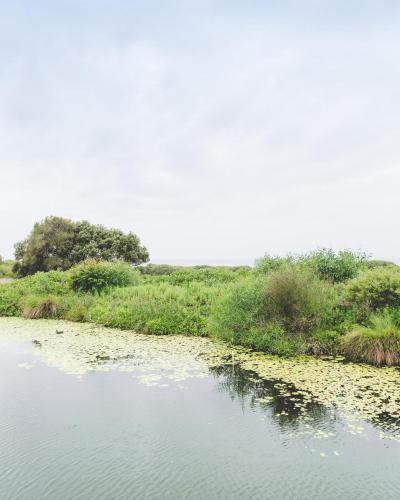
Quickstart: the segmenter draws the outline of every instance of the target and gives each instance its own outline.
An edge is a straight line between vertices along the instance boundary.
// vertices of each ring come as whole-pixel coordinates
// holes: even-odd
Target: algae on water
[[[364,429],[357,420],[365,420],[379,426],[381,438],[400,439],[400,372],[393,368],[380,368],[343,362],[339,357],[323,360],[309,357],[281,358],[240,348],[233,348],[225,344],[203,338],[180,336],[154,336],[85,324],[48,320],[27,320],[12,318],[0,318],[0,342],[28,341],[33,343],[33,350],[39,362],[80,378],[89,372],[117,370],[123,372],[128,372],[140,382],[151,387],[167,387],[171,384],[181,385],[186,379],[208,377],[213,369],[229,365],[254,373],[262,379],[279,381],[274,384],[274,390],[293,404],[298,409],[299,419],[305,429],[313,418],[307,410],[307,405],[312,401],[321,405],[331,412],[339,412],[341,417],[346,423],[349,434],[362,435]],[[270,394],[264,394],[254,401],[260,405],[269,405],[274,397]],[[23,363],[20,368],[31,369],[35,367],[35,363]],[[316,432],[314,438],[319,439],[330,436]],[[284,409],[279,417],[286,418]]]

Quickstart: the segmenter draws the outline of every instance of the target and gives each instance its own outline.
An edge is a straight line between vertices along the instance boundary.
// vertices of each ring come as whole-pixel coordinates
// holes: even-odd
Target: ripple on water
[[[399,427],[400,377],[397,370],[342,363],[340,359],[322,360],[307,358],[284,359],[229,347],[203,338],[176,336],[154,337],[85,324],[0,318],[0,342],[9,353],[16,341],[30,346],[26,356],[16,349],[13,356],[4,358],[24,382],[9,387],[3,382],[3,397],[13,405],[0,419],[0,465],[8,464],[7,477],[0,478],[0,492],[15,500],[38,498],[38,477],[42,498],[136,498],[178,498],[350,498],[369,498],[361,493],[377,491],[376,474],[383,478],[378,490],[387,498],[395,498],[400,482],[394,470],[399,461]],[[55,369],[49,374],[45,366]]]

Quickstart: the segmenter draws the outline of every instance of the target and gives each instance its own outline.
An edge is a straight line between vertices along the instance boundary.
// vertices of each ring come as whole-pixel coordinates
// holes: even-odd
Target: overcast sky
[[[282,254],[324,247],[362,249],[379,258],[400,260],[400,3],[396,1],[281,1],[135,1],[121,0],[0,0],[0,255],[12,257],[14,243],[27,235],[34,222],[52,214],[136,232],[149,250],[153,262],[196,263],[250,263],[265,253]]]

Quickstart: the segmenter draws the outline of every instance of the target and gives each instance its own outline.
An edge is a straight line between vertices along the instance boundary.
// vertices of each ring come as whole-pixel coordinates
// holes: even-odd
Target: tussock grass
[[[23,317],[29,319],[37,319],[41,318],[48,319],[57,318],[60,312],[60,305],[58,301],[53,297],[48,297],[44,298],[35,296],[31,296],[26,299],[22,314]]]
[[[395,323],[389,313],[378,315],[372,315],[369,322],[369,326],[361,327],[356,328],[344,336],[341,341],[341,351],[349,360],[363,362],[379,366],[395,366],[400,364],[400,329]]]

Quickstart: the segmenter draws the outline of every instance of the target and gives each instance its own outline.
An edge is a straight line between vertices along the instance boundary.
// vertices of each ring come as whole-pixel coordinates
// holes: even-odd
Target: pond
[[[306,358],[283,359],[232,348],[206,339],[180,336],[157,337],[69,322],[0,318],[0,496],[1,500],[156,499],[400,499],[400,372],[395,369],[382,369],[346,363],[340,358],[321,360]]]

